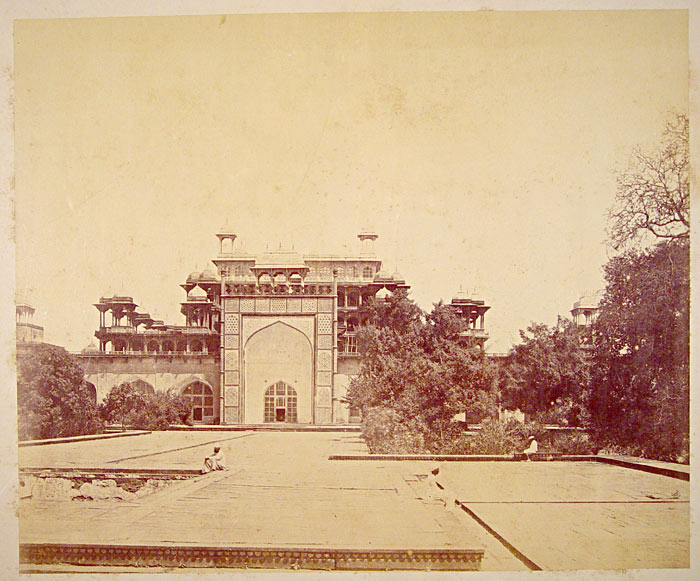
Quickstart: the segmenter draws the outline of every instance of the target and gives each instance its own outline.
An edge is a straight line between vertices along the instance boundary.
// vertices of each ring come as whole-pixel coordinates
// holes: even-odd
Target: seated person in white
[[[534,436],[530,436],[528,439],[528,446],[523,452],[527,458],[527,460],[531,460],[530,456],[537,453],[538,449],[538,444]]]
[[[205,458],[203,466],[201,472],[205,474],[214,470],[224,470],[226,469],[224,453],[219,446],[215,446],[213,454]]]

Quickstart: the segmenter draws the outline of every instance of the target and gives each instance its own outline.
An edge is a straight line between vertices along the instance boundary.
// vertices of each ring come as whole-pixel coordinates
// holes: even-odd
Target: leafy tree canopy
[[[505,366],[506,374],[503,402],[508,408],[517,408],[544,421],[576,425],[581,424],[589,378],[589,366],[580,345],[579,329],[572,321],[560,317],[555,327],[534,323],[524,331],[520,331],[521,343],[514,346],[509,353]]]
[[[689,370],[689,244],[683,240],[661,243],[650,249],[629,251],[610,260],[605,269],[607,284],[594,330],[595,370],[591,403],[591,417],[600,438],[614,443],[637,446],[641,453],[661,458],[674,459],[686,453],[688,440]]]
[[[63,348],[43,343],[24,347],[17,354],[17,391],[19,440],[40,439],[71,436],[101,432],[102,428],[92,396],[84,380],[83,372],[76,359]]]
[[[387,408],[394,412],[375,417],[393,417],[397,421],[411,426],[410,430],[422,432],[427,446],[434,449],[453,431],[452,419],[456,413],[484,414],[493,400],[493,390],[496,378],[495,368],[478,349],[468,348],[459,342],[459,334],[467,325],[452,308],[441,303],[436,304],[428,316],[408,298],[405,291],[397,291],[387,301],[375,301],[371,308],[371,324],[362,327],[358,333],[358,347],[362,357],[360,373],[351,382],[347,399],[363,410],[365,417],[372,408]]]

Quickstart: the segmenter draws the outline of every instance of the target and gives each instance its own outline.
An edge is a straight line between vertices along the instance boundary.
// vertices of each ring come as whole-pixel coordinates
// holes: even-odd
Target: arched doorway
[[[193,421],[197,422],[212,423],[214,418],[213,392],[209,386],[199,381],[195,381],[183,389],[182,394],[187,400],[190,406]]]
[[[266,423],[271,422],[280,422],[297,423],[297,393],[292,387],[282,381],[278,381],[266,390],[264,398],[264,420]]]
[[[86,389],[90,398],[94,405],[97,405],[97,392],[96,388],[94,384],[86,381],[85,384]]]

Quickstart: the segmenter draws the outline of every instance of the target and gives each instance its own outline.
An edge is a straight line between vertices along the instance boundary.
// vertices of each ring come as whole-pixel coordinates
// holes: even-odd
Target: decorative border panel
[[[225,334],[231,334],[235,335],[239,333],[239,322],[240,316],[236,313],[225,313],[225,321],[224,330]]]
[[[302,298],[302,312],[307,313],[315,313],[317,310],[317,300],[314,298]]]
[[[332,356],[330,351],[323,351],[319,350],[317,356],[317,369],[320,371],[330,371],[332,366]]]
[[[117,545],[50,543],[20,543],[19,548],[19,563],[24,564],[64,564],[90,566],[109,566],[234,568],[342,570],[371,570],[375,571],[396,570],[446,570],[450,571],[467,570],[479,570],[485,549],[455,548],[434,548],[353,549],[333,547],[255,547],[172,545]],[[237,423],[237,408],[226,407],[226,423]],[[229,417],[229,413],[236,413],[236,417]]]
[[[332,313],[333,309],[333,298],[319,298],[318,301],[318,308],[319,312]]]
[[[239,422],[238,406],[227,406],[224,408],[225,414],[225,424],[235,424]]]
[[[317,385],[322,385],[327,386],[331,385],[331,371],[317,371],[316,378],[317,376]]]
[[[290,313],[297,313],[301,312],[301,298],[287,298],[287,308]]]
[[[318,334],[328,334],[332,333],[332,314],[324,314],[317,315],[318,321]]]
[[[224,347],[227,349],[239,349],[239,338],[238,331],[236,331],[236,334],[228,335],[230,334],[224,335]]]
[[[227,407],[239,404],[238,403],[238,387],[234,386],[235,387],[225,387],[225,401],[228,405]]]
[[[318,406],[323,407],[329,407],[331,404],[331,396],[330,389],[325,387],[319,387],[316,398],[316,402]]]
[[[270,313],[270,298],[255,298],[255,313]]]
[[[240,378],[239,371],[226,371],[224,375],[225,375],[224,382],[226,386],[235,386],[240,384]]]
[[[225,350],[225,360],[224,371],[239,371],[239,350]]]
[[[229,298],[225,299],[225,311],[230,312],[237,312],[239,309],[239,299],[237,298]]]
[[[317,406],[315,413],[315,423],[318,425],[327,425],[331,424],[332,417],[331,410],[331,406]]]
[[[331,335],[319,335],[317,339],[318,349],[332,349],[333,345],[333,339]]]
[[[255,300],[252,298],[244,298],[240,300],[240,309],[242,313],[253,313],[255,310]]]
[[[284,298],[274,298],[270,300],[270,311],[273,313],[286,313],[287,304],[286,306],[287,300]]]

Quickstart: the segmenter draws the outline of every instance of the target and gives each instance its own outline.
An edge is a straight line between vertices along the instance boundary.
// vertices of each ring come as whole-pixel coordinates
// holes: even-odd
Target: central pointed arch
[[[263,423],[267,421],[293,421],[299,423],[313,423],[313,346],[308,337],[300,330],[282,321],[277,320],[252,334],[245,343],[243,352],[244,366],[244,417],[246,423]],[[273,400],[268,390],[273,386],[275,391],[283,385],[285,393],[281,395],[280,406],[272,406]],[[285,410],[283,419],[280,411],[280,420],[272,419],[272,413],[277,419],[277,408]]]

